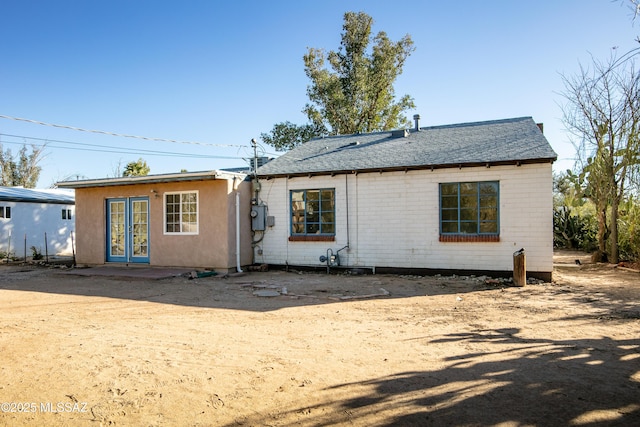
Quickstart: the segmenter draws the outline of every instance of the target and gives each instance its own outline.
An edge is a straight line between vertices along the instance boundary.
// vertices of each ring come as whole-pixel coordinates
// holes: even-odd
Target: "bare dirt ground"
[[[271,426],[380,425],[474,426],[640,425],[640,273],[606,265],[585,264],[589,257],[566,252],[556,260],[567,265],[554,271],[554,282],[515,288],[486,282],[482,277],[354,276],[278,272],[250,273],[242,277],[151,280],[76,276],[62,270],[22,266],[0,266],[0,425],[97,426],[117,425],[156,426]]]

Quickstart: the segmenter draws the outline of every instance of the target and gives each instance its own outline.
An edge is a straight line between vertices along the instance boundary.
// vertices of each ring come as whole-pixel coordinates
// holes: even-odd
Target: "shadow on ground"
[[[256,311],[269,311],[289,307],[334,303],[377,298],[406,298],[420,296],[455,295],[494,289],[499,285],[486,285],[483,280],[464,280],[454,277],[433,277],[382,275],[329,275],[321,273],[290,273],[282,271],[259,272],[233,277],[215,276],[191,280],[185,276],[174,277],[165,275],[163,279],[151,278],[146,274],[140,277],[129,277],[70,273],[63,270],[32,267],[0,266],[0,289],[40,292],[95,297],[103,297],[207,308],[221,308]],[[258,290],[276,290],[276,297],[268,298],[253,295]]]
[[[640,425],[640,340],[582,339],[559,341],[529,338],[518,329],[495,329],[470,333],[452,334],[433,339],[424,338],[424,348],[440,343],[485,344],[493,351],[471,353],[446,358],[446,366],[439,369],[405,372],[358,383],[340,384],[329,389],[331,400],[300,408],[291,409],[287,415],[302,413],[317,414],[312,421],[299,420],[294,423],[277,425],[327,426],[340,423],[361,425],[410,426],[479,426],[502,425],[561,426],[623,426]],[[273,419],[247,419],[248,425],[268,425]],[[355,390],[362,390],[356,397],[341,399]]]

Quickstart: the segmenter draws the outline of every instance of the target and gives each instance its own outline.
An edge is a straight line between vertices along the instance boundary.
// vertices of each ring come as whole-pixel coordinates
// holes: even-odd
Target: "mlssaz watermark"
[[[16,402],[0,402],[0,413],[84,413],[88,412],[86,402]]]

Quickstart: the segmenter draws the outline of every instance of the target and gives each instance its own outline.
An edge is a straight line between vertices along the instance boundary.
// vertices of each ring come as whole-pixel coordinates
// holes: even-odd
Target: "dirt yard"
[[[67,271],[40,267],[0,266],[0,425],[28,426],[232,426],[421,425],[434,426],[562,426],[640,425],[640,273],[607,265],[574,264],[580,254],[565,254],[556,261],[567,264],[554,272],[554,282],[512,288],[476,277],[359,276],[277,272],[251,273],[238,277],[175,278],[155,280],[73,275]]]

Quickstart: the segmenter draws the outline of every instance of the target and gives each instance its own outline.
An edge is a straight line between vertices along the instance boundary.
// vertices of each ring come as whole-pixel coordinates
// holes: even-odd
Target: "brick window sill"
[[[294,242],[320,242],[335,241],[335,236],[319,235],[296,235],[289,237],[289,241]]]
[[[500,236],[498,235],[439,235],[439,242],[500,242]]]

